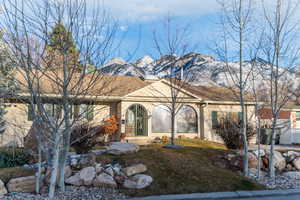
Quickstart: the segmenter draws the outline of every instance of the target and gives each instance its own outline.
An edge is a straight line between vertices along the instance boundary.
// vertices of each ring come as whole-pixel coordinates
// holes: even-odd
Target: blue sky
[[[127,51],[132,51],[137,47],[138,43],[137,38],[141,35],[138,49],[134,55],[134,59],[145,55],[149,55],[156,58],[158,55],[154,49],[154,46],[152,34],[153,30],[158,29],[158,26],[167,15],[174,17],[176,24],[190,24],[190,38],[189,45],[196,46],[191,49],[204,54],[213,54],[209,49],[212,45],[211,41],[215,39],[218,26],[217,27],[219,6],[215,0],[104,0],[103,3],[106,9],[115,17],[119,19],[120,27],[120,31],[126,32],[126,37],[120,50],[123,57],[126,57]]]

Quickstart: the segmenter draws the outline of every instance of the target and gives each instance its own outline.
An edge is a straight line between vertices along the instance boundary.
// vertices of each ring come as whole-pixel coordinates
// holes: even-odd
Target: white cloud
[[[208,13],[217,11],[218,5],[215,0],[103,0],[103,5],[104,3],[105,8],[109,9],[114,15],[118,17],[122,20],[137,21],[150,21],[159,18],[168,14],[169,13],[174,16],[188,16],[208,14]]]

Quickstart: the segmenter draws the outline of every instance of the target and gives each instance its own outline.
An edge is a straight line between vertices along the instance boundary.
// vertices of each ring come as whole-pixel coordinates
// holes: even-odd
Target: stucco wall
[[[239,112],[242,110],[241,109],[240,105],[215,105],[209,104],[207,105],[202,105],[203,114],[201,115],[203,119],[202,118],[203,122],[202,134],[204,138],[203,139],[211,141],[220,142],[222,142],[221,138],[216,135],[214,130],[212,128],[212,120],[211,115],[212,111],[225,112]],[[247,106],[247,117],[249,122],[255,123],[255,117],[254,112],[255,114],[255,110],[254,106]],[[255,143],[256,139],[254,137],[252,141],[251,139],[251,143]]]
[[[19,146],[23,146],[23,139],[27,134],[32,124],[32,121],[28,121],[27,117],[28,109],[27,104],[21,103],[8,103],[6,107],[7,114],[6,112],[4,119],[5,119],[7,123],[7,128],[5,132],[1,137],[0,146],[11,145],[15,143]],[[95,105],[94,110],[94,120],[91,122],[95,124],[100,124],[104,122],[104,120],[113,115],[117,115],[117,108],[116,103],[104,103]]]
[[[143,140],[148,139],[146,140],[152,139],[156,137],[167,136],[171,137],[171,133],[153,133],[152,130],[152,114],[155,107],[156,106],[160,105],[164,105],[169,106],[168,104],[162,103],[148,102],[144,102],[134,101],[136,102],[130,101],[123,101],[121,104],[121,117],[120,121],[126,122],[126,114],[129,107],[135,104],[137,104],[141,105],[146,109],[148,118],[148,129],[147,127],[148,136],[146,137],[140,136],[132,138],[133,137],[126,137],[126,139],[132,139],[139,140],[137,139]],[[184,135],[191,138],[198,137],[200,136],[200,130],[199,125],[200,127],[199,117],[197,121],[198,125],[198,132],[196,133],[180,133],[176,134],[176,137],[180,135]],[[184,105],[191,106],[196,112],[198,117],[199,115],[200,115],[198,105],[193,103],[181,103]],[[122,132],[125,133],[125,124],[123,124]]]

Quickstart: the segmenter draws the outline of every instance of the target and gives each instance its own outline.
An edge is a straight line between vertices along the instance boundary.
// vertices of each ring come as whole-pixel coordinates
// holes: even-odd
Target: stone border
[[[291,195],[300,195],[300,189],[290,189],[288,190],[272,190],[250,191],[245,191],[227,192],[205,193],[182,194],[176,195],[168,195],[152,196],[137,198],[130,198],[126,200],[202,200],[233,199],[247,198],[262,197],[282,196]]]

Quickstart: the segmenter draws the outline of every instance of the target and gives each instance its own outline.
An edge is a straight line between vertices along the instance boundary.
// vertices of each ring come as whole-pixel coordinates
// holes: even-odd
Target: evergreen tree
[[[53,29],[53,30],[50,35],[49,43],[48,45],[51,49],[60,51],[62,53],[66,51],[67,53],[74,54],[78,54],[78,52],[76,49],[76,45],[73,38],[72,33],[66,30],[65,26],[62,24],[56,24]]]
[[[49,66],[61,69],[62,67],[63,59],[62,61],[63,56],[67,56],[68,58],[68,62],[69,68],[73,68],[76,67],[80,72],[81,66],[80,68],[79,57],[79,52],[76,47],[76,45],[73,38],[72,33],[67,30],[63,24],[59,23],[54,26],[54,27],[49,37],[49,41],[47,45],[47,50],[48,60],[51,64],[48,63],[48,67]]]

